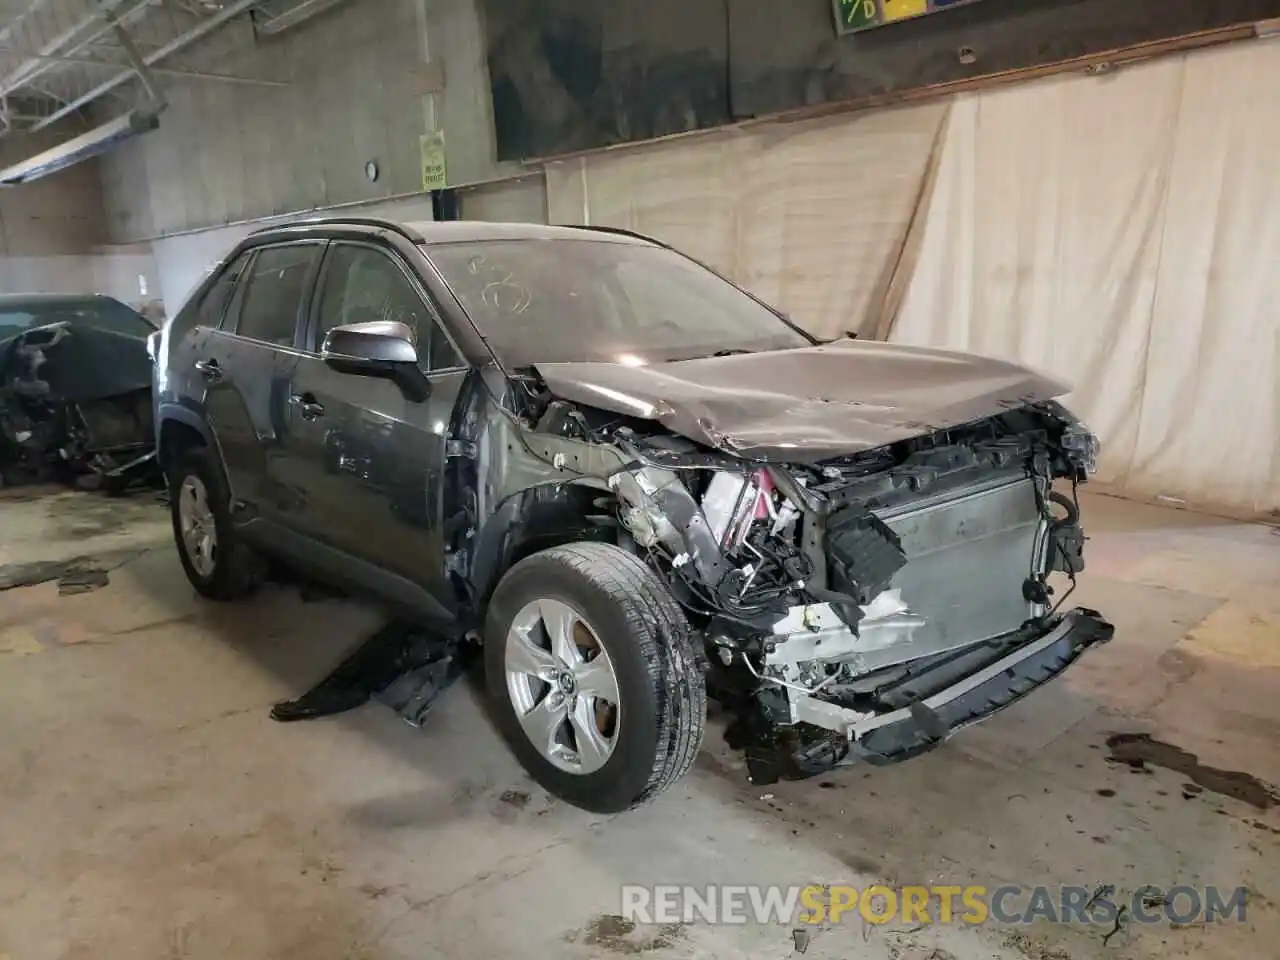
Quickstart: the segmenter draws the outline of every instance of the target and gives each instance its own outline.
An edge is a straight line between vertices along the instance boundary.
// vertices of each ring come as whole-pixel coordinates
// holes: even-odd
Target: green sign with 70
[[[839,29],[843,32],[850,32],[878,25],[882,22],[879,10],[878,0],[835,0]]]
[[[977,0],[832,0],[839,33],[852,33],[937,12]]]

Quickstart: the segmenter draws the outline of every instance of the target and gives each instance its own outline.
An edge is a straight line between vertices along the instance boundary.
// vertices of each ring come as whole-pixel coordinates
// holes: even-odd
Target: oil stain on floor
[[[1280,805],[1280,790],[1248,773],[1221,769],[1201,764],[1195,755],[1178,747],[1152,738],[1148,733],[1123,733],[1110,736],[1106,741],[1113,760],[1133,766],[1150,765],[1164,768],[1181,774],[1200,788],[1243,802],[1261,810]]]
[[[616,915],[601,915],[593,918],[580,930],[570,932],[564,938],[566,942],[580,944],[621,955],[638,955],[668,949],[684,938],[686,925],[680,923],[659,925],[651,931],[640,932],[635,921]]]

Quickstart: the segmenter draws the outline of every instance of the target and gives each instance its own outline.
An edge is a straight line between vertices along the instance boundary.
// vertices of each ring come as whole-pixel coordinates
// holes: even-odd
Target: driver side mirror
[[[393,321],[370,321],[337,326],[327,332],[321,346],[321,358],[327,366],[341,373],[382,378],[392,380],[412,402],[422,402],[430,395],[431,383],[420,369],[412,330],[405,324]]]

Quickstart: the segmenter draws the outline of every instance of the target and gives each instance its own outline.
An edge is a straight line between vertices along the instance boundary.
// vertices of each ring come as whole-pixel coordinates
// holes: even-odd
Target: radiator
[[[1045,522],[1038,507],[1033,480],[1023,475],[1013,477],[1006,475],[977,481],[969,487],[874,511],[899,537],[908,562],[891,578],[890,589],[898,589],[907,607],[927,620],[912,637],[913,657],[935,654],[1011,632],[1040,611],[1022,595],[1025,580],[1044,569],[1042,538]]]

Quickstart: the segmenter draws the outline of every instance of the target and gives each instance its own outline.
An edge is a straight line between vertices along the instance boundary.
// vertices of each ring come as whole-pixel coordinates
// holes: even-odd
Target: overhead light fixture
[[[157,128],[159,124],[156,109],[141,111],[136,110],[0,171],[0,186],[11,186],[36,180],[103,153],[125,140]]]
[[[1277,17],[1255,22],[1254,27],[1255,36],[1259,39],[1263,39],[1280,35],[1280,17]]]

